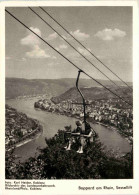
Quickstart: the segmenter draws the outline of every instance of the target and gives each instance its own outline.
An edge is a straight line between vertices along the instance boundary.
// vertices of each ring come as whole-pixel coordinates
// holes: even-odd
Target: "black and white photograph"
[[[12,180],[78,180],[85,180],[130,179],[134,179],[134,173],[133,148],[134,144],[133,127],[133,6],[74,6],[69,6],[6,6],[5,9],[5,179]],[[125,189],[132,189],[130,185]]]

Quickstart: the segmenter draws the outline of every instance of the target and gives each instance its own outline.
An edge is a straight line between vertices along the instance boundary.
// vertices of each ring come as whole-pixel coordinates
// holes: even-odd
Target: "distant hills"
[[[65,98],[70,95],[72,99],[73,98],[72,95],[73,93],[75,97],[77,94],[75,87],[76,79],[72,78],[58,79],[31,79],[13,78],[6,78],[6,98],[15,98],[19,96],[25,96],[32,95],[45,94],[49,95],[50,97],[57,96],[61,96],[59,97],[63,99],[63,96],[65,96]],[[103,96],[106,97],[110,97],[110,94],[107,92],[94,81],[90,79],[80,79],[79,85],[85,92],[88,97],[88,93],[94,95],[92,94],[96,94],[96,97],[101,95],[103,92]],[[111,88],[113,88],[112,82],[104,80],[99,80],[103,85],[108,86]],[[120,81],[116,81],[117,85],[122,86],[122,84]],[[128,83],[128,85],[132,86],[132,83]]]
[[[83,94],[85,99],[88,100],[97,100],[104,99],[117,98],[116,96],[107,90],[103,88],[96,87],[92,87],[90,88],[81,88],[81,90]],[[73,88],[71,88],[67,91],[59,96],[54,97],[53,96],[51,100],[55,103],[60,103],[61,101],[70,100],[77,100],[81,99],[81,96],[75,87]],[[130,97],[132,100],[132,92],[126,87],[117,88],[109,87],[115,94],[119,95],[125,99]]]

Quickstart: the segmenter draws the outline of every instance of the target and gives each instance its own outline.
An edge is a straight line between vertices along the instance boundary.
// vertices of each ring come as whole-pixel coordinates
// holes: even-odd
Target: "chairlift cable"
[[[64,27],[54,18],[44,9],[41,7],[39,8],[42,10],[53,20],[64,30],[77,42],[86,50],[94,57],[96,58],[94,59],[96,59],[112,73],[121,81],[131,90],[133,89],[122,79],[115,73],[105,64],[94,54],[86,47],[76,38]]]
[[[32,30],[26,25],[11,13],[7,10],[5,8],[5,11],[17,21],[21,24],[31,32],[37,36],[39,38],[46,44],[58,53],[70,63],[76,68],[79,70],[80,70],[87,76],[93,80],[97,83],[104,87],[104,88],[110,92],[114,95],[118,97],[120,99],[126,103],[131,106],[134,106],[128,102],[115,93],[105,86],[91,76],[89,74],[82,70],[70,60],[66,57],[60,52],[57,50],[45,40],[40,36]]]
[[[69,44],[67,45],[69,45],[77,52],[86,60],[100,72],[102,73],[100,74],[102,74],[116,86],[116,87],[121,88],[120,86],[119,86],[112,80],[104,73],[95,65],[89,60],[80,52],[69,42],[57,31],[45,20],[36,12],[30,7],[28,8],[36,15],[46,24],[53,30],[67,43]]]

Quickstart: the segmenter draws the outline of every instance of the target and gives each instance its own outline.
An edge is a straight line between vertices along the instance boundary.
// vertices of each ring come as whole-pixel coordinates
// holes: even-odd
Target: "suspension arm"
[[[80,70],[79,69],[78,74],[76,82],[76,87],[80,94],[82,98],[84,111],[84,126],[86,122],[86,106],[85,99],[80,89],[79,90],[78,82],[79,84],[80,73],[84,71]]]

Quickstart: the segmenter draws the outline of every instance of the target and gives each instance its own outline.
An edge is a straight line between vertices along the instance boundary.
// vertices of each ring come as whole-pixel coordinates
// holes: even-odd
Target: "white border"
[[[138,78],[139,72],[138,55],[139,47],[138,45],[139,41],[138,37],[139,37],[138,21],[139,23],[138,12],[138,6],[137,1],[131,1],[74,1],[30,1],[32,2],[23,1],[1,2],[0,5],[0,47],[0,61],[1,59],[0,68],[0,109],[1,113],[0,120],[0,157],[1,161],[0,168],[0,190],[2,190],[2,195],[10,195],[15,194],[13,195],[25,194],[27,195],[32,192],[36,195],[40,194],[39,193],[47,195],[58,194],[117,194],[139,194],[139,143],[138,145],[139,139],[139,125],[138,118],[139,103],[138,99],[139,95],[139,85]],[[6,6],[13,7],[17,6],[21,7],[32,6],[133,6],[134,13],[133,18],[133,48],[133,71],[134,93],[134,98],[133,96],[134,104],[134,152],[134,179],[125,179],[93,180],[45,180],[47,184],[55,184],[57,188],[47,188],[41,191],[15,191],[9,190],[11,191],[5,191],[4,187],[5,187],[5,145],[4,141],[5,139],[5,117],[4,119],[5,113],[5,65],[4,67],[5,61],[5,14],[4,10]],[[97,186],[105,186],[103,185],[112,186],[117,186],[115,185],[121,186],[132,185],[133,190],[123,190],[117,191],[119,190],[88,191],[84,191],[78,190],[78,185],[83,186],[90,186],[88,187]]]

